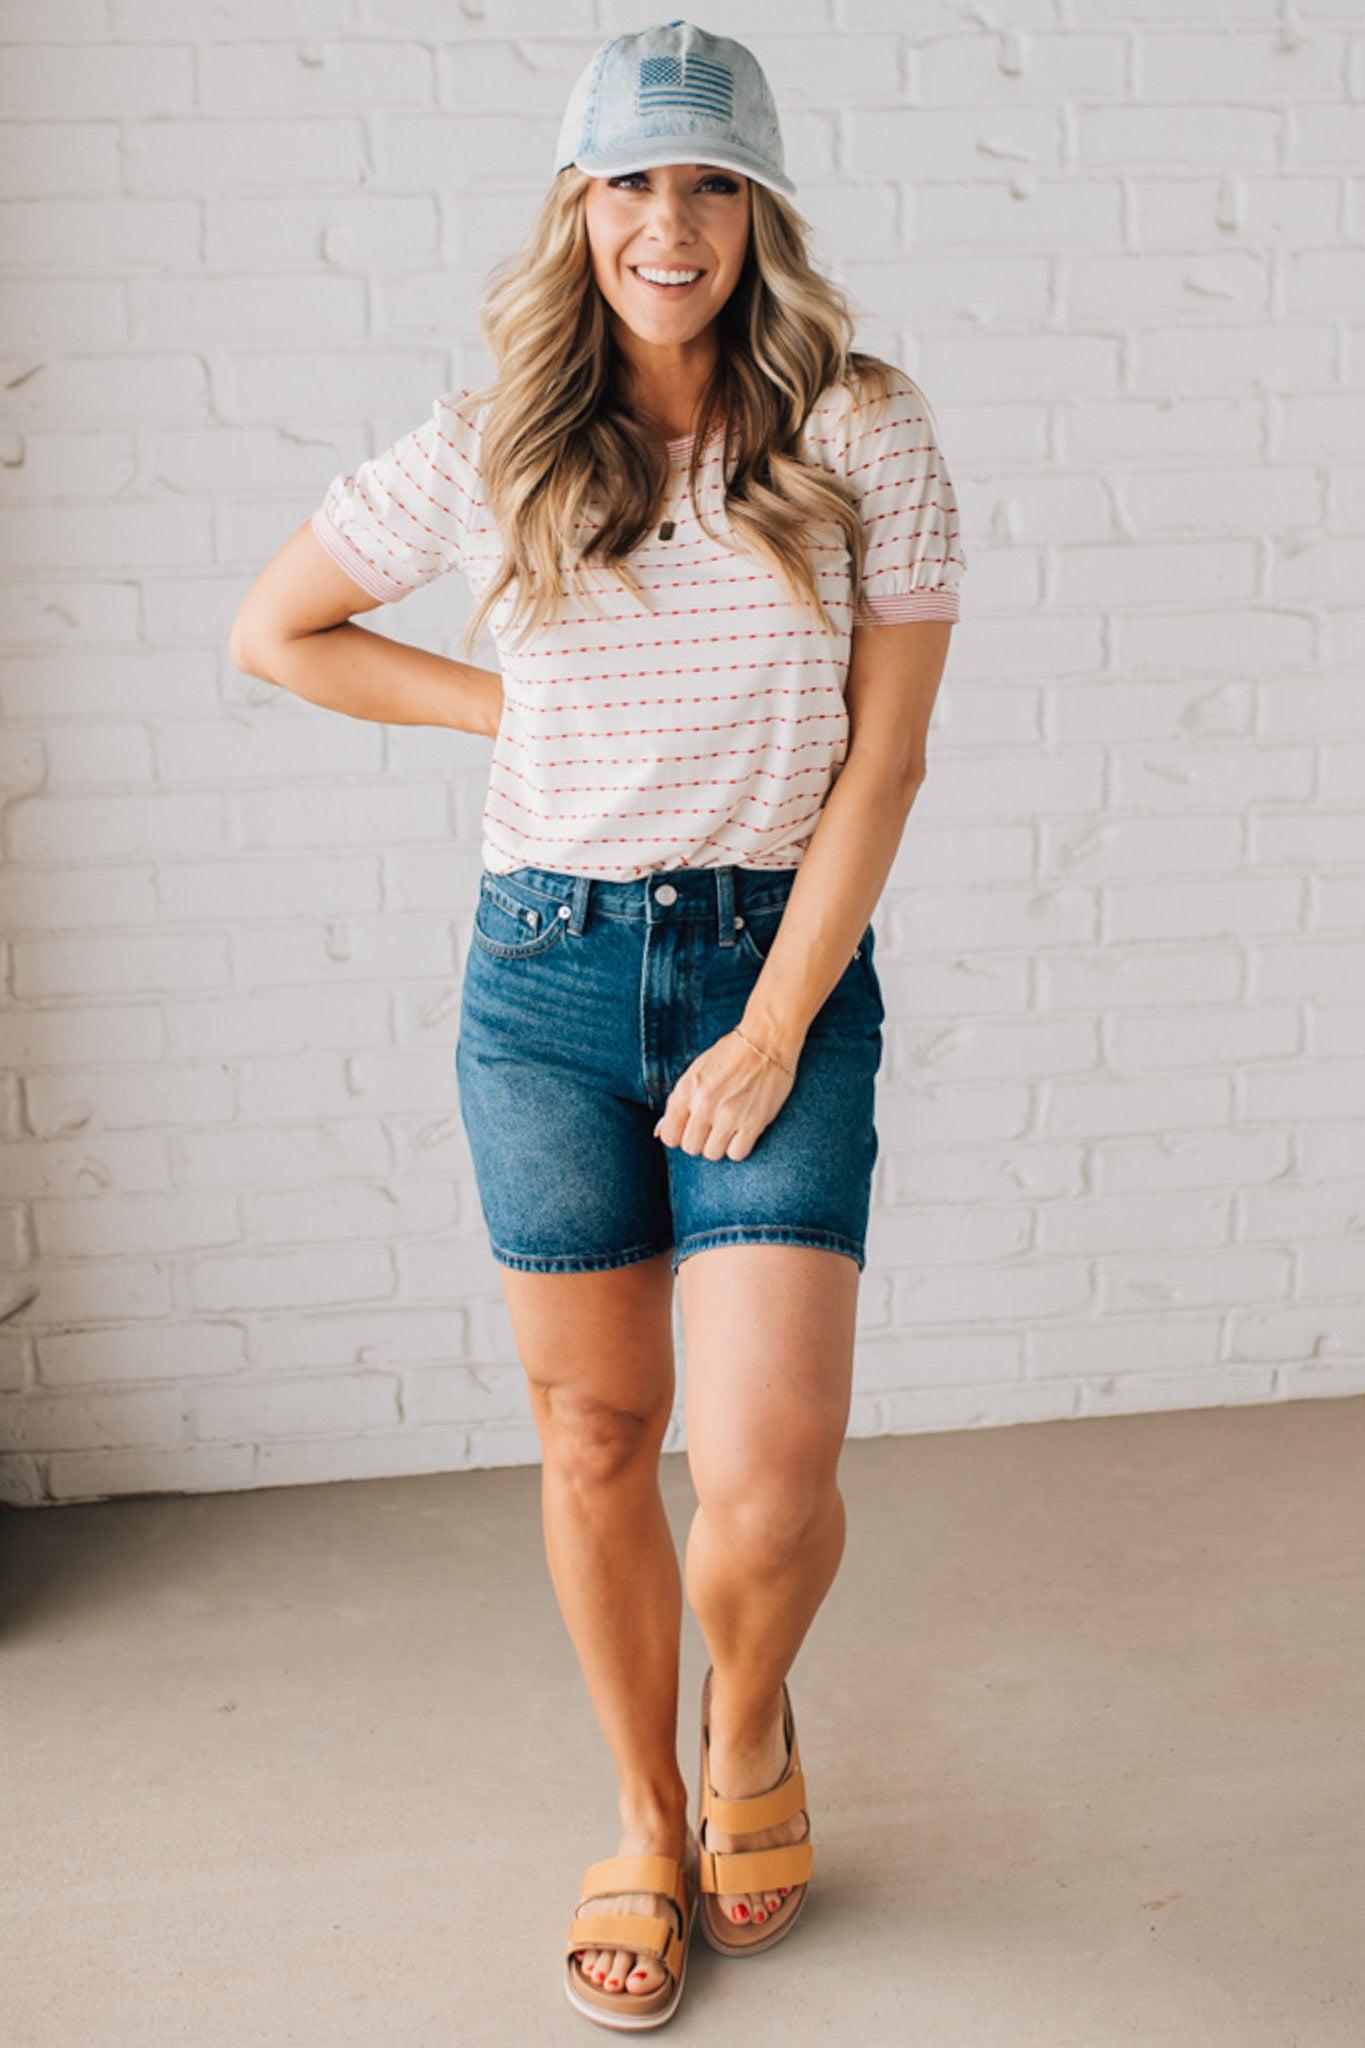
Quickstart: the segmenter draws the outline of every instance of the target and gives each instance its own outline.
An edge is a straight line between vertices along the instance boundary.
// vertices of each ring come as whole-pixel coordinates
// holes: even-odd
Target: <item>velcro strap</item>
[[[683,1882],[678,1860],[663,1854],[643,1852],[604,1859],[589,1865],[583,1875],[579,1898],[580,1904],[593,1897],[635,1892],[660,1893],[675,1900],[681,1906],[685,1905]]]
[[[723,1799],[711,1789],[707,1812],[708,1825],[727,1833],[743,1834],[767,1829],[795,1816],[805,1808],[805,1784],[803,1772],[798,1764],[778,1786],[764,1793],[738,1798]]]
[[[700,1887],[703,1892],[729,1895],[750,1892],[756,1893],[809,1882],[813,1866],[813,1841],[807,1840],[774,1848],[720,1853],[701,1847]]]
[[[584,1916],[577,1914],[571,1922],[565,1944],[565,1953],[570,1954],[579,1949],[618,1949],[654,1955],[676,1978],[682,1945],[676,1930],[666,1918],[635,1913],[604,1913]]]

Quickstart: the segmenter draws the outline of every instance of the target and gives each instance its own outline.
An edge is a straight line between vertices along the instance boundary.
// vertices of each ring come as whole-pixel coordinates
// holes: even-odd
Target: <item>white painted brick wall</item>
[[[1005,0],[983,12],[946,0],[740,0],[723,25],[755,45],[778,89],[800,202],[864,316],[859,340],[911,367],[931,394],[958,481],[971,565],[924,789],[877,918],[888,1017],[879,1160],[852,1429],[857,1434],[1351,1393],[1365,1387],[1365,825],[1365,20],[1357,0]],[[5,0],[3,553],[0,796],[3,934],[0,1435],[9,1503],[285,1484],[534,1460],[539,1452],[479,1211],[452,1070],[460,975],[477,880],[486,741],[344,720],[236,672],[226,636],[248,582],[343,468],[423,418],[435,390],[487,377],[476,318],[487,270],[530,226],[570,82],[601,35],[655,18],[607,0],[236,0]],[[453,654],[469,593],[450,581],[366,623]]]

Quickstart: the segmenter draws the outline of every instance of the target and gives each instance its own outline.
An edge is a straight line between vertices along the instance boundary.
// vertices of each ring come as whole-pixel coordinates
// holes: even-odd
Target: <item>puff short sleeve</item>
[[[887,399],[853,394],[837,421],[834,450],[841,474],[854,492],[865,525],[866,547],[860,616],[874,623],[934,619],[954,621],[960,617],[960,580],[966,568],[954,488],[924,393],[907,373],[896,369]]]
[[[319,542],[343,570],[373,598],[393,603],[463,563],[466,526],[478,492],[478,435],[468,411],[466,391],[439,394],[426,421],[347,474],[335,476],[309,522]]]

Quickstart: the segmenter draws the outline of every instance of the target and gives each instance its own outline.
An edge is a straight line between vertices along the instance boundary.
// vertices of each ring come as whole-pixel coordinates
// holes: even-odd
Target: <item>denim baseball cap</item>
[[[554,164],[555,174],[571,163],[593,175],[607,175],[683,162],[706,163],[737,171],[777,191],[793,195],[797,187],[785,174],[783,148],[775,101],[762,67],[740,42],[711,34],[684,19],[604,40],[576,81],[566,105]]]

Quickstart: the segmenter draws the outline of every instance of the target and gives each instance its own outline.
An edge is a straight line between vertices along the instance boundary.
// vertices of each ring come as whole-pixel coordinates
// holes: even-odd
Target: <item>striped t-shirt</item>
[[[508,630],[516,587],[509,585],[487,619],[500,659],[504,707],[491,761],[482,822],[482,865],[495,874],[526,866],[626,881],[676,867],[796,868],[849,747],[845,689],[852,633],[851,561],[837,525],[816,524],[807,543],[822,597],[838,630],[828,634],[764,561],[718,547],[696,522],[686,485],[690,437],[668,443],[673,472],[660,520],[628,559],[653,608],[649,611],[600,564],[582,570],[599,612],[569,592],[558,621],[517,643]],[[311,522],[320,543],[367,594],[390,602],[460,568],[478,597],[493,579],[502,552],[479,475],[480,422],[490,404],[458,389],[436,398],[429,420],[330,485]],[[798,452],[851,485],[866,529],[865,618],[869,621],[957,620],[964,559],[952,482],[919,386],[898,369],[886,404],[832,384],[810,411]],[[723,430],[709,438],[697,493],[711,527],[729,533],[723,510]]]

